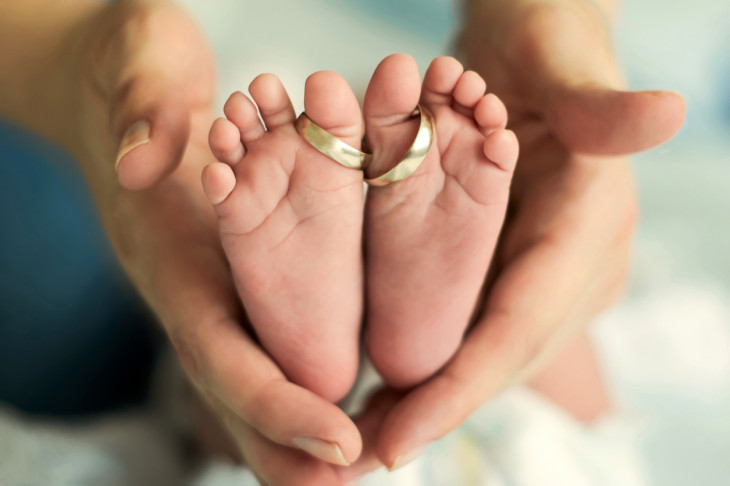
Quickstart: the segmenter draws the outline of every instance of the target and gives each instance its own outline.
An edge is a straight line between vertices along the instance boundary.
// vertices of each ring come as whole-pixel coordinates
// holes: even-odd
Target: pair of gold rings
[[[354,148],[336,137],[315,123],[303,112],[297,119],[295,126],[299,134],[313,147],[336,162],[348,168],[366,171],[372,160],[372,155]],[[434,121],[432,113],[424,107],[419,104],[410,117],[420,117],[420,124],[415,139],[403,159],[396,164],[393,168],[378,176],[370,178],[365,177],[365,182],[372,186],[381,187],[406,179],[416,171],[425,158],[432,144],[433,139]]]

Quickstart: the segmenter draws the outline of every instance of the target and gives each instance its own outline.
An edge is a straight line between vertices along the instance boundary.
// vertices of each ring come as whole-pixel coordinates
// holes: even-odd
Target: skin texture
[[[329,402],[290,382],[247,333],[231,276],[219,243],[214,214],[200,187],[201,168],[214,160],[207,146],[214,81],[213,62],[204,39],[185,13],[165,2],[138,0],[99,5],[95,2],[29,0],[2,4],[0,16],[0,114],[65,145],[77,158],[85,173],[112,244],[136,286],[159,317],[193,383],[223,421],[253,472],[266,485],[339,485],[383,464],[397,466],[417,448],[453,430],[476,408],[500,389],[525,377],[619,295],[637,212],[631,175],[621,154],[647,149],[670,138],[681,126],[685,107],[679,95],[662,92],[624,94],[606,35],[605,19],[593,5],[578,0],[492,1],[473,5],[462,46],[467,66],[481,74],[505,103],[522,146],[509,213],[485,305],[461,350],[440,375],[405,395],[386,390],[374,396],[364,416],[352,421]],[[333,466],[290,447],[297,437],[315,437],[338,447],[350,467]],[[114,165],[125,130],[143,118],[151,122],[151,143],[138,145]],[[332,448],[324,448],[330,461],[339,462]]]
[[[374,174],[384,173],[392,167],[408,149],[420,120],[409,116],[418,103],[434,115],[435,138],[422,164],[408,179],[385,187],[371,187],[368,193],[365,221],[365,239],[367,282],[366,344],[373,364],[389,386],[402,389],[414,386],[432,375],[447,362],[459,346],[484,280],[504,218],[512,175],[518,155],[518,144],[514,133],[504,129],[508,119],[505,108],[495,95],[485,95],[485,81],[473,71],[465,71],[456,58],[440,57],[431,62],[422,84],[416,62],[408,54],[394,54],[381,61],[371,80],[363,103],[368,146],[372,148],[374,160],[369,169]]]
[[[203,174],[204,189],[218,213],[221,240],[246,312],[262,344],[292,381],[333,402],[341,400],[351,388],[357,372],[363,293],[363,270],[361,246],[364,197],[362,172],[346,168],[334,162],[304,141],[294,127],[296,117],[290,100],[280,81],[273,74],[261,74],[248,87],[254,102],[241,93],[234,93],[224,107],[229,118],[217,120],[210,132],[211,149],[220,161],[207,167]],[[327,130],[337,130],[336,135],[352,146],[358,147],[362,130],[361,109],[347,82],[336,73],[324,71],[311,75],[305,85],[305,110],[312,121]],[[259,111],[266,126],[259,121]]]
[[[513,181],[510,205],[484,305],[459,352],[439,375],[401,398],[386,417],[378,435],[377,454],[386,465],[398,464],[413,451],[457,428],[483,402],[507,386],[526,379],[547,363],[566,343],[573,341],[590,318],[614,302],[620,294],[629,261],[629,251],[637,214],[632,174],[623,155],[650,148],[671,138],[683,123],[685,107],[681,96],[667,92],[625,92],[610,49],[607,21],[594,4],[572,0],[474,2],[468,5],[467,23],[460,45],[466,65],[486,77],[490,90],[502,98],[509,112],[510,125],[520,140],[521,154]],[[543,390],[555,387],[542,379]]]

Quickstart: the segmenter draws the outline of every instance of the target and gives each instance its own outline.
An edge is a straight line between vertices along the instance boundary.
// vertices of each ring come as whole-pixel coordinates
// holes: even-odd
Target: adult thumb
[[[149,74],[131,78],[118,91],[112,109],[112,119],[118,142],[118,149],[115,163],[118,181],[122,187],[132,190],[142,190],[151,187],[169,175],[180,163],[188,141],[190,129],[190,112],[184,100],[175,94],[179,92],[172,83],[159,76]]]
[[[523,74],[532,92],[536,94],[539,107],[553,132],[561,142],[573,151],[601,155],[613,155],[626,154],[648,149],[666,141],[678,132],[684,120],[685,105],[681,95],[664,91],[650,91],[632,92],[622,91],[623,85],[611,48],[608,19],[596,8],[573,6],[537,6],[525,12],[513,30],[511,55],[525,67]]]
[[[546,118],[553,132],[564,145],[575,152],[599,155],[621,155],[643,151],[665,142],[674,136],[682,126],[685,114],[685,104],[683,98],[676,93],[665,91],[646,91],[632,92],[616,90],[604,87],[588,86],[584,87],[567,87],[556,89],[551,94],[546,107]]]

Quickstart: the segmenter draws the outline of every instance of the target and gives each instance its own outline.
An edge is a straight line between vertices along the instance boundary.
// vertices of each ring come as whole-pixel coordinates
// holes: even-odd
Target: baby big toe
[[[410,116],[420,101],[421,83],[417,64],[413,58],[405,54],[395,54],[384,59],[377,67],[368,86],[364,102],[364,112],[368,144],[373,152],[373,160],[368,170],[368,178],[385,172],[394,166],[407,150],[416,135],[419,123]]]
[[[311,75],[307,80],[305,86],[305,110],[308,116],[313,122],[355,148],[359,148],[362,132],[362,119],[359,104],[349,85],[339,74],[329,71],[321,71]]]

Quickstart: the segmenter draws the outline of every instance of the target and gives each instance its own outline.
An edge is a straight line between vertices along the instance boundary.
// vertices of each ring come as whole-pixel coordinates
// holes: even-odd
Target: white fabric
[[[430,446],[419,459],[391,474],[382,468],[360,481],[363,486],[423,486],[436,485],[542,486],[546,485],[583,486],[604,485],[641,486],[642,474],[633,450],[639,429],[629,420],[614,417],[587,429],[544,400],[526,389],[514,389],[495,399],[474,414],[462,428]],[[177,485],[188,482],[196,486],[257,485],[254,477],[248,470],[223,462],[213,462],[196,467],[186,464],[174,441],[175,435],[161,428],[155,417],[143,411],[112,415],[100,420],[76,426],[51,422],[31,421],[7,409],[0,412],[0,484],[11,486],[50,484],[57,486],[112,485]]]

